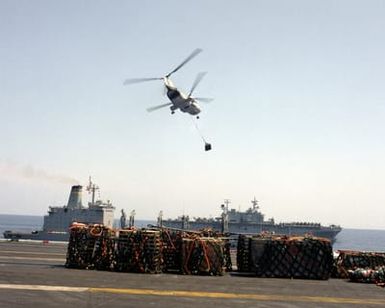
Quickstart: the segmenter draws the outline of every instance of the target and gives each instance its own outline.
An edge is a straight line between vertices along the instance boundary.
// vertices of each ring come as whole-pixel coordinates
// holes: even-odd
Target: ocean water
[[[368,251],[385,252],[385,230],[378,230],[356,229],[344,229],[336,236],[336,241],[333,246],[333,250],[351,250]]]
[[[3,238],[3,232],[7,230],[22,232],[31,232],[35,230],[39,230],[42,229],[43,223],[43,216],[16,215],[6,215],[0,214],[0,238]]]
[[[370,251],[385,252],[385,230],[348,229],[343,229],[337,236],[336,241],[333,246],[333,250],[349,250]],[[30,232],[42,229],[43,223],[43,216],[9,215],[0,214],[0,238],[2,238],[4,231],[9,230],[23,232]],[[149,220],[136,220],[134,224],[138,227],[144,227],[150,224],[155,224],[155,221]],[[114,223],[116,227],[120,224],[117,218]]]
[[[3,238],[3,232],[7,230],[15,231],[20,232],[24,232],[28,233],[37,230],[41,230],[43,226],[43,216],[16,215],[0,214],[0,238]],[[135,220],[135,225],[138,227],[145,227],[149,224],[156,224],[156,221],[152,220]],[[119,219],[115,219],[114,223],[114,227],[118,227],[120,222],[119,223]]]

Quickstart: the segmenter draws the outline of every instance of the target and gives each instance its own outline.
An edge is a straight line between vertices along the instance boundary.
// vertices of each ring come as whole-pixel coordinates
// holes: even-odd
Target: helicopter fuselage
[[[185,94],[177,89],[173,84],[170,79],[166,78],[165,77],[164,81],[167,92],[167,96],[173,104],[170,108],[173,114],[175,110],[180,109],[180,111],[191,114],[192,115],[198,115],[201,111],[201,110],[198,104],[194,99],[190,97],[190,98]]]

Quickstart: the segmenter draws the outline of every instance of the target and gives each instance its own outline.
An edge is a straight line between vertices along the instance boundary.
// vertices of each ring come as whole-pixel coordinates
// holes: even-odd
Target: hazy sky
[[[162,209],[166,218],[184,213],[193,216],[218,216],[224,198],[231,198],[233,207],[246,210],[254,196],[260,201],[261,211],[279,221],[311,221],[340,224],[344,227],[385,228],[385,52],[385,1],[238,1],[26,1],[0,0],[0,213],[45,215],[49,205],[60,206],[66,204],[71,184],[86,184],[90,174],[101,188],[101,197],[112,201],[117,209],[136,210],[138,219],[154,219]],[[198,71],[209,71],[196,91],[196,95],[216,98],[212,103],[205,105],[198,124],[214,150],[204,152],[203,143],[187,114],[171,114],[168,108],[149,114],[145,109],[149,106],[166,103],[161,82],[123,86],[124,79],[132,77],[159,77],[170,71],[197,47],[205,50],[171,78],[178,87],[188,91]]]

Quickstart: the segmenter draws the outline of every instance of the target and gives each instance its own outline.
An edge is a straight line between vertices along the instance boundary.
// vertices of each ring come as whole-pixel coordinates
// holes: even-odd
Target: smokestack
[[[80,185],[74,185],[76,186],[72,186],[71,190],[67,207],[70,209],[81,209],[82,207],[82,186]]]

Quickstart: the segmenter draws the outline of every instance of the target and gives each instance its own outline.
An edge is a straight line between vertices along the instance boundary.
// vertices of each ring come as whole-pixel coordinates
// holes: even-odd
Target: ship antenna
[[[225,208],[227,213],[228,209],[228,206],[231,202],[231,200],[227,199],[225,199],[224,202]]]
[[[95,194],[96,190],[99,190],[99,188],[96,184],[92,182],[91,177],[90,175],[89,178],[89,183],[86,189],[88,192],[92,194],[92,203],[90,204],[94,205],[95,201]]]
[[[259,202],[254,196],[254,198],[251,202],[253,206],[253,211],[255,211],[259,209],[258,202]]]

